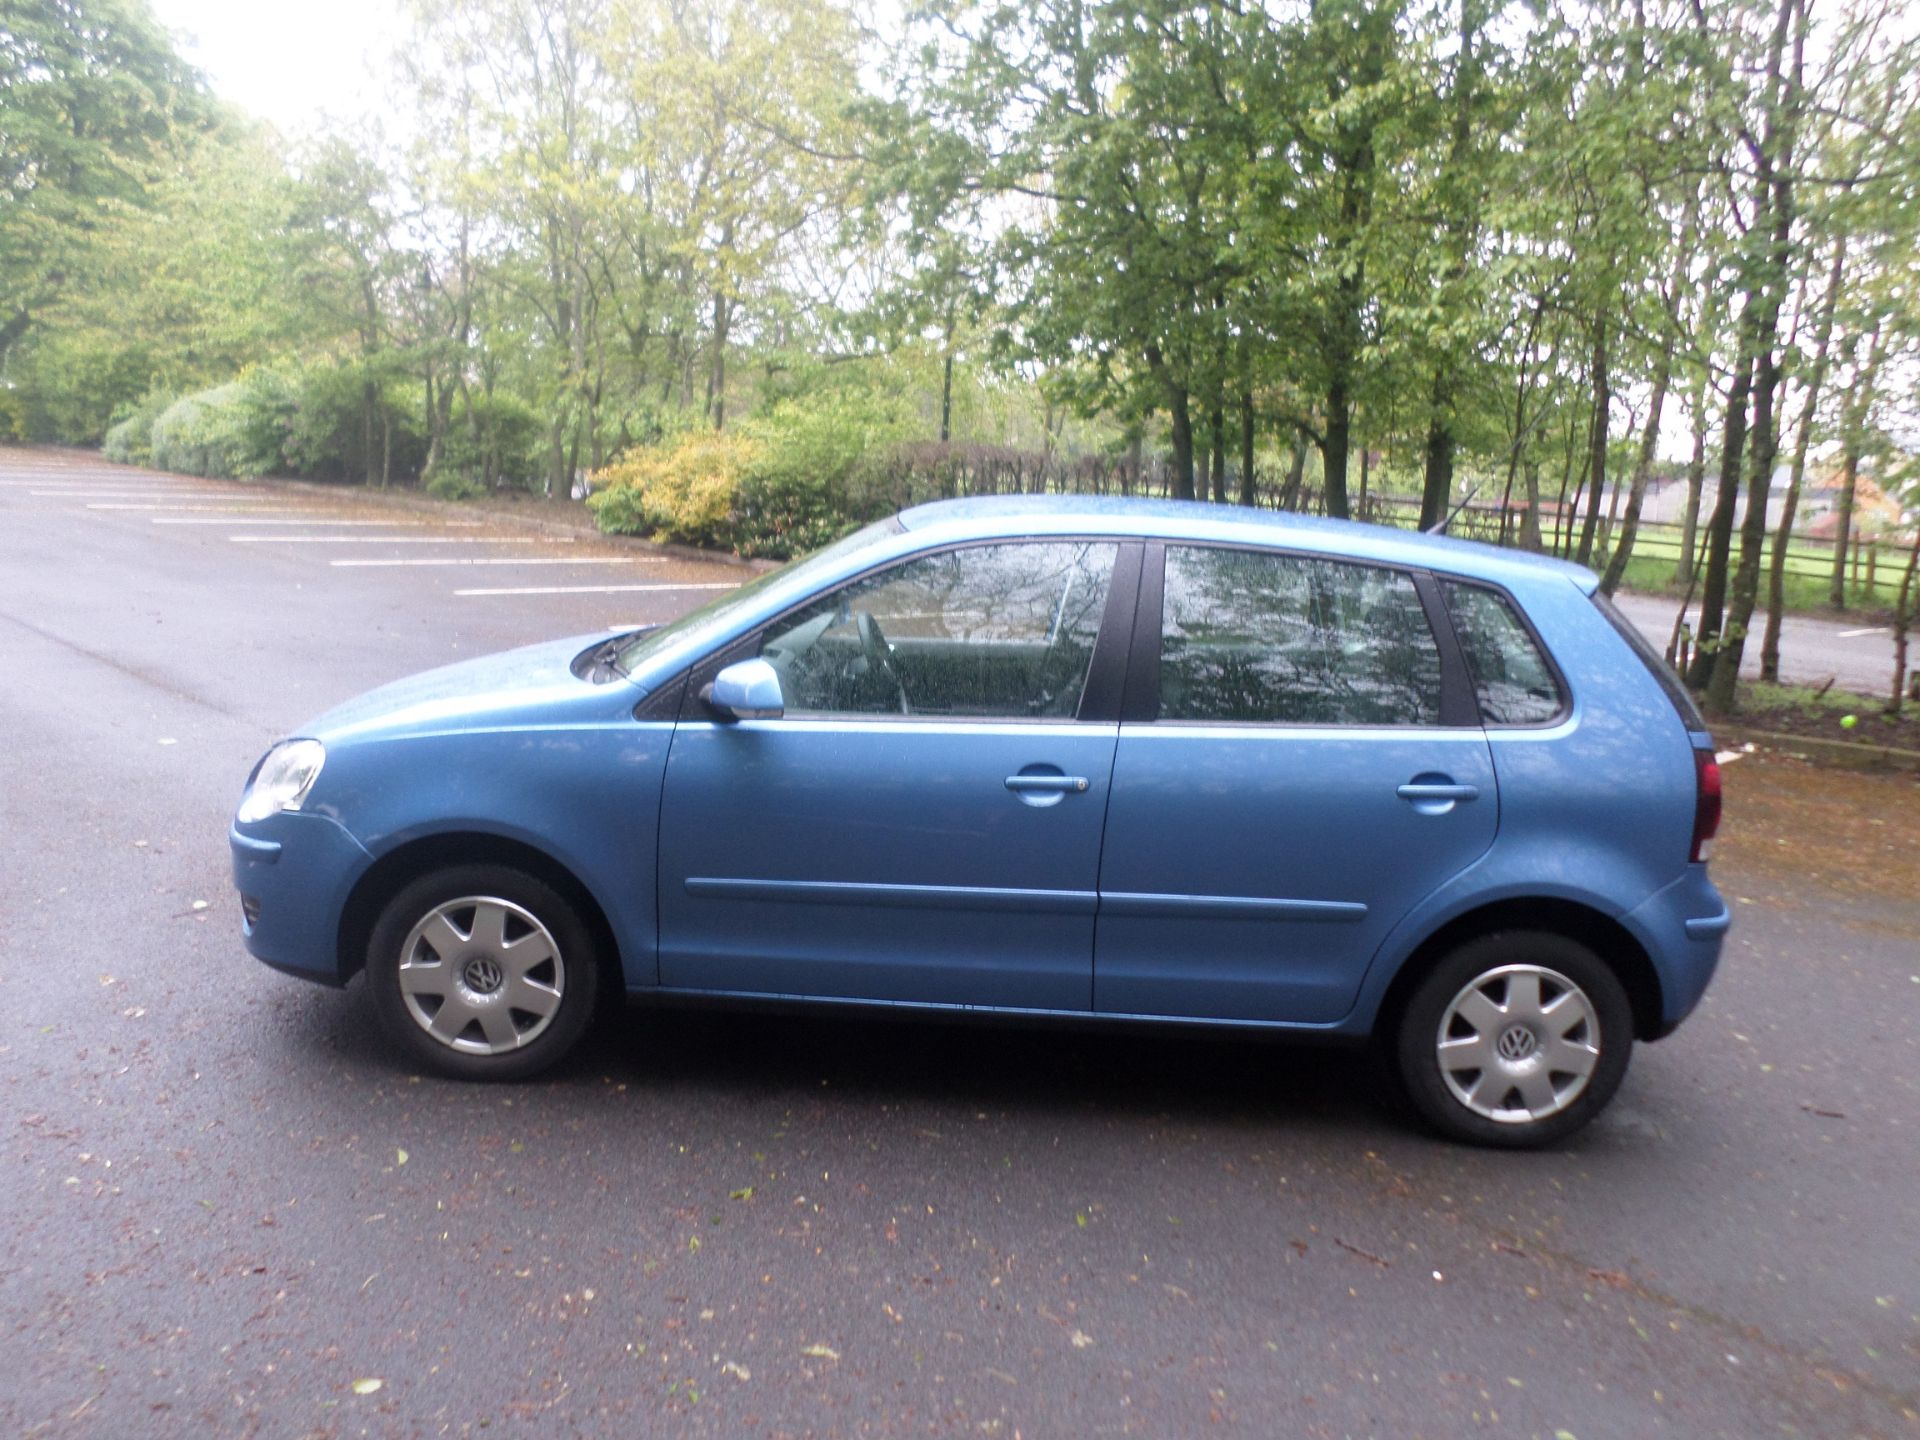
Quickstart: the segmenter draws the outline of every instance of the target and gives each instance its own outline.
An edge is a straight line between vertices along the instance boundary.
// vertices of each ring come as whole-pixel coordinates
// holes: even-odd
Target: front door
[[[1379,943],[1414,904],[1487,851],[1498,823],[1495,782],[1485,733],[1452,694],[1443,725],[1441,654],[1414,576],[1393,568],[1222,547],[1167,545],[1162,588],[1149,563],[1135,680],[1117,750],[1102,872],[1096,960],[1097,1011],[1325,1024],[1347,1013]],[[1156,588],[1163,589],[1157,626],[1150,611]]]
[[[660,977],[663,986],[738,993],[1067,1010],[1091,1008],[1093,933],[1101,836],[1118,725],[1085,704],[1091,674],[1123,665],[1131,608],[1108,620],[1117,558],[1138,569],[1138,548],[1080,539],[980,544],[932,553],[873,572],[771,623],[748,645],[780,673],[786,713],[773,720],[684,719],[676,730],[665,779],[659,855]]]

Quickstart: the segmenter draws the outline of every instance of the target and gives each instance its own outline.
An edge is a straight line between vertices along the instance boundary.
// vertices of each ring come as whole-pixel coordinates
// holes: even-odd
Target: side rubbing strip
[[[1008,888],[690,877],[683,883],[687,893],[695,898],[786,903],[851,904],[897,908],[984,910],[1014,913],[1093,914],[1098,900],[1095,892]]]
[[[1100,897],[1101,914],[1145,918],[1182,918],[1237,919],[1355,924],[1365,920],[1368,908],[1364,903],[1239,897],[1198,896],[1169,894],[1104,892]]]

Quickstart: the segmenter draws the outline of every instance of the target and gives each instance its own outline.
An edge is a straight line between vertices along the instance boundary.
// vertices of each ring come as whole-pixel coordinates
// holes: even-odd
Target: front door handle
[[[1450,802],[1471,801],[1478,797],[1479,789],[1476,785],[1447,782],[1414,781],[1398,786],[1396,793],[1400,798],[1415,802]]]
[[[1047,774],[1017,774],[1005,778],[1006,789],[1017,794],[1032,793],[1080,793],[1088,790],[1089,782],[1085,777]]]

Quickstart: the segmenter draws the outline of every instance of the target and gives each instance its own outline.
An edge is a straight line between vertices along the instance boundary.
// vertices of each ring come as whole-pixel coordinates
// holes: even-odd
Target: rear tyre
[[[1453,950],[1423,979],[1403,1010],[1393,1044],[1399,1078],[1410,1104],[1431,1127],[1450,1138],[1494,1147],[1529,1148],[1553,1144],[1582,1128],[1609,1103],[1625,1074],[1633,1041],[1632,1011],[1626,992],[1611,968],[1587,947],[1559,934],[1511,930],[1482,937]]]
[[[372,931],[366,965],[370,993],[384,1026],[399,1045],[424,1067],[462,1079],[513,1080],[535,1075],[561,1059],[579,1040],[594,1012],[600,968],[590,932],[570,904],[545,883],[515,869],[497,865],[465,865],[434,872],[404,887],[387,906]]]

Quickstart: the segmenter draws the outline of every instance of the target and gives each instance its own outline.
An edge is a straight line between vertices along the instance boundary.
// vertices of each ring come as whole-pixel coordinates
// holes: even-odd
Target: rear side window
[[[1566,700],[1556,675],[1529,630],[1504,594],[1479,586],[1443,580],[1442,587],[1455,630],[1471,672],[1482,724],[1490,726],[1526,726],[1548,723],[1562,712]]]
[[[1705,733],[1707,726],[1693,698],[1672,668],[1639,630],[1605,595],[1596,590],[1591,597],[1593,602],[1651,673],[1679,714],[1689,731]]]
[[[1165,553],[1159,719],[1166,720],[1384,726],[1430,726],[1439,724],[1441,685],[1440,655],[1411,575],[1386,568],[1228,548],[1169,546]]]

